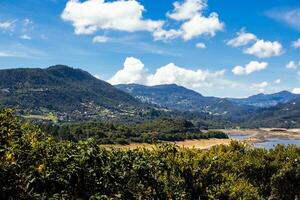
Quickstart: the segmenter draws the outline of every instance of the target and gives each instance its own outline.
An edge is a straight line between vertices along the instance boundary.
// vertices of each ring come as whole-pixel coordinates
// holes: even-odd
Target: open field
[[[228,145],[231,141],[231,139],[202,139],[198,140],[189,140],[174,142],[167,142],[170,143],[175,144],[180,147],[190,148],[203,149],[208,149],[214,146],[223,144],[224,145]],[[120,148],[131,149],[142,148],[151,149],[155,148],[155,144],[137,143],[131,143],[133,144],[125,145],[101,145],[108,148]]]

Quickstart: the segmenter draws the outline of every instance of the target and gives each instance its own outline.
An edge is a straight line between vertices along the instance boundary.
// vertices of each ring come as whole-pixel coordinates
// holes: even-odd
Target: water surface
[[[277,145],[277,144],[281,144],[286,146],[290,144],[294,144],[295,145],[300,146],[300,140],[298,139],[283,139],[276,138],[272,139],[269,139],[263,142],[259,143],[254,143],[254,146],[258,148],[263,148],[268,149],[275,148],[273,147]]]

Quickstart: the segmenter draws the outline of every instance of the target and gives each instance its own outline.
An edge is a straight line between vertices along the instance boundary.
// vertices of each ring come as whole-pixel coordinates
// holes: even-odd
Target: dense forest
[[[286,147],[278,145],[273,150],[254,149],[242,143],[233,142],[228,146],[218,146],[207,150],[203,150],[179,148],[173,145],[159,145],[153,150],[142,149],[130,150],[106,149],[100,146],[95,139],[87,139],[76,141],[63,140],[57,141],[50,135],[45,133],[35,126],[21,121],[15,116],[11,110],[0,111],[0,199],[247,199],[251,200],[262,199],[294,200],[300,198],[300,148],[295,146]]]
[[[128,144],[133,142],[142,143],[155,143],[165,141],[178,141],[188,139],[197,139],[220,138],[228,138],[227,135],[219,131],[208,131],[204,132],[198,127],[189,121],[182,119],[163,118],[159,118],[154,120],[150,120],[140,123],[131,124],[121,123],[102,122],[96,121],[92,122],[70,123],[55,124],[51,123],[42,123],[40,126],[44,131],[52,135],[59,140],[66,140],[77,141],[93,137],[98,143],[105,144]]]

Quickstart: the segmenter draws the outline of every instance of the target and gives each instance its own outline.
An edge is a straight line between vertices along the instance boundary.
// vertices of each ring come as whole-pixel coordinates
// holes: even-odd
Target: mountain
[[[290,101],[286,103],[281,103],[275,106],[268,108],[263,109],[257,113],[247,121],[246,120],[245,126],[254,127],[268,127],[289,128],[299,128],[300,126],[300,99],[296,99]]]
[[[277,93],[271,94],[259,94],[245,98],[237,99],[239,98],[228,98],[228,100],[234,103],[241,105],[246,105],[258,107],[263,108],[274,106],[280,103],[286,103],[294,99],[299,98],[300,98],[300,95],[294,94],[290,92],[286,91],[282,91]]]
[[[83,117],[92,118],[101,116],[108,116],[113,117],[117,113],[125,115],[133,115],[143,109],[143,104],[128,94],[103,81],[97,79],[85,71],[62,65],[58,65],[43,69],[34,69],[30,68],[14,69],[0,70],[0,105],[6,107],[14,107],[26,114],[31,114],[40,115],[51,112],[58,113],[59,116],[67,118],[69,117],[74,118]]]
[[[123,84],[119,85],[116,85],[116,87],[130,94],[143,102],[148,103],[169,109],[173,109],[181,111],[203,112],[208,113],[213,115],[232,116],[237,117],[252,111],[253,109],[251,106],[237,105],[225,99],[213,97],[205,97],[198,93],[194,91],[175,84],[164,85],[150,86],[146,86],[135,84]]]

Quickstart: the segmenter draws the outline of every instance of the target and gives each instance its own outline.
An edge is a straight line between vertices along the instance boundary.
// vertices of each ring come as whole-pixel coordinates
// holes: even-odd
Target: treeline
[[[0,199],[113,199],[237,199],[254,200],[258,199],[293,200],[300,198],[300,148],[295,146],[284,147],[279,145],[270,151],[262,149],[255,149],[247,147],[247,145],[235,142],[228,146],[218,146],[206,151],[202,150],[180,148],[170,145],[159,146],[153,150],[140,149],[134,150],[107,150],[99,145],[92,139],[77,142],[67,141],[56,141],[53,137],[43,133],[37,128],[29,124],[22,123],[9,111],[0,112]]]
[[[65,123],[61,124],[45,123],[41,125],[42,130],[52,135],[59,140],[66,140],[77,141],[89,138],[94,138],[99,144],[126,144],[134,142],[143,143],[154,143],[164,141],[178,141],[188,139],[197,139],[220,138],[228,138],[227,134],[217,131],[213,131],[203,132],[191,122],[181,119],[160,118],[158,119],[134,124],[99,122]]]

